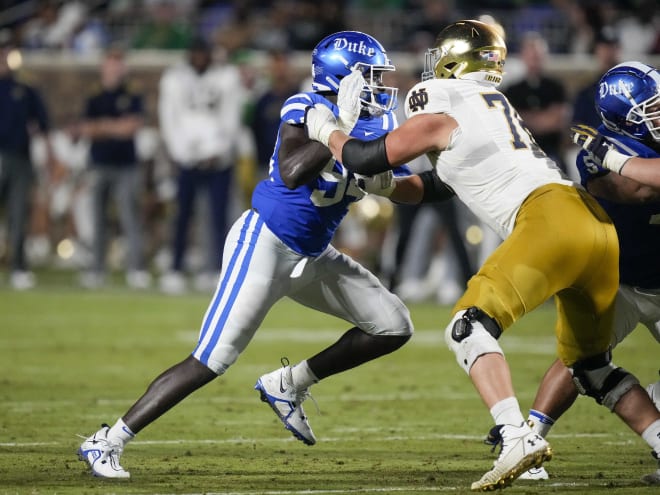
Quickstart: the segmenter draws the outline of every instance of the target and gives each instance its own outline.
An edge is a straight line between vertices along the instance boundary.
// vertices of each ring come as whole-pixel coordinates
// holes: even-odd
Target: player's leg
[[[256,386],[272,405],[276,398],[279,404],[286,402],[290,407],[286,415],[278,413],[287,428],[299,439],[310,446],[317,442],[305,415],[302,403],[309,394],[309,387],[324,378],[355,367],[396,350],[410,338],[413,329],[408,310],[398,298],[386,289],[374,275],[349,257],[330,246],[321,256],[306,263],[300,274],[296,290],[288,295],[294,300],[306,306],[351,322],[355,326],[346,331],[335,343],[311,357],[291,367],[286,360],[283,367],[260,377]]]
[[[540,385],[529,413],[528,421],[532,424],[533,431],[546,438],[555,423],[572,405],[578,395],[571,373],[568,369],[560,360],[556,360],[546,372]],[[634,330],[643,317],[642,311],[649,312],[649,305],[640,300],[640,296],[633,288],[626,286],[620,286],[617,294],[615,306],[614,335],[613,346],[615,346]],[[536,469],[532,469],[521,475],[521,479],[539,480],[548,479],[549,475],[543,467]]]
[[[561,361],[557,359],[546,372],[540,385],[530,411],[528,419],[533,425],[533,429],[542,436],[546,437],[554,423],[570,408],[577,397],[578,393],[569,370]],[[615,305],[614,332],[613,346],[615,346],[634,330],[642,317],[639,304],[636,300],[635,292],[632,288],[625,286],[620,286],[617,295]]]
[[[279,242],[267,229],[256,213],[249,211],[236,221],[227,238],[220,282],[206,312],[201,328],[198,344],[192,355],[164,372],[151,383],[142,397],[110,428],[106,425],[82,444],[79,450],[80,459],[87,461],[96,476],[117,478],[128,477],[128,473],[119,464],[119,458],[124,447],[140,431],[190,394],[226,371],[234,362],[250,341],[272,304],[284,294],[286,288],[275,283],[284,272],[287,261],[276,257],[278,250],[272,247]]]
[[[588,262],[596,233],[590,232],[604,230],[585,206],[576,190],[565,186],[551,185],[539,189],[530,195],[519,211],[514,231],[491,255],[469,283],[467,291],[456,304],[454,317],[446,329],[445,340],[456,356],[458,363],[468,374],[490,412],[504,439],[503,447],[493,469],[472,485],[475,490],[487,490],[506,486],[531,466],[537,466],[551,457],[550,447],[542,437],[532,431],[525,421],[515,395],[508,366],[498,342],[499,334],[521,316],[537,307],[563,288],[571,286],[582,274]],[[577,238],[573,233],[586,231],[584,238]],[[576,258],[575,251],[583,254]]]
[[[413,333],[413,327],[408,309],[398,297],[386,289],[377,277],[350,257],[330,247],[310,266],[317,273],[314,281],[290,296],[301,304],[353,323],[354,327],[345,332],[335,343],[308,359],[307,363],[318,380],[355,367],[374,359],[392,352],[405,344]]]
[[[603,251],[598,258],[593,251],[590,257],[592,264],[587,266],[583,277],[570,289],[566,289],[557,295],[559,317],[557,322],[558,354],[563,363],[568,366],[579,392],[590,396],[616,414],[634,431],[646,441],[656,456],[660,456],[660,413],[645,390],[640,386],[636,376],[624,369],[616,366],[612,361],[610,346],[614,336],[614,320],[615,304],[609,293],[616,295],[616,285],[613,291],[611,275],[615,269],[618,274],[618,256],[612,256],[611,251]],[[611,230],[605,244],[616,243],[616,233]],[[594,308],[592,314],[585,313],[584,307]],[[594,201],[589,198],[584,201]]]

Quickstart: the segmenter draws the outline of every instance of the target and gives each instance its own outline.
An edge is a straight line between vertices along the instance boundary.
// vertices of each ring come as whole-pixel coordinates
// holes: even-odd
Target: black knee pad
[[[472,306],[465,311],[461,318],[454,323],[451,334],[454,341],[460,342],[472,333],[472,322],[477,321],[481,323],[486,330],[493,338],[498,339],[501,335],[502,331],[498,323],[479,308],[475,306]]]
[[[623,368],[614,366],[611,360],[611,351],[576,362],[570,370],[573,376],[573,380],[579,393],[594,398],[598,404],[602,404],[612,411],[623,395],[639,382],[636,377]]]

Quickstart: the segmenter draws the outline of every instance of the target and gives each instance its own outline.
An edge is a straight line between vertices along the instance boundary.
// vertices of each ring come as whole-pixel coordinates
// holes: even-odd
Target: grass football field
[[[269,494],[273,495],[470,493],[469,484],[490,468],[495,455],[481,440],[492,425],[489,413],[443,343],[442,332],[449,319],[449,308],[428,304],[410,305],[417,335],[400,351],[319,383],[311,389],[320,410],[310,400],[304,404],[319,443],[311,448],[293,439],[253,388],[256,378],[278,366],[284,355],[294,364],[334,341],[349,327],[343,322],[284,300],[273,308],[251,345],[224,377],[208,384],[144,430],[125,451],[121,463],[133,476],[128,482],[94,479],[74,454],[81,441],[76,435],[91,435],[102,422],[113,423],[144,391],[149,382],[163,370],[187,356],[193,348],[209,296],[168,297],[154,292],[129,292],[117,286],[95,292],[72,288],[68,278],[52,276],[33,291],[19,294],[0,287],[0,494]],[[640,483],[641,476],[657,468],[646,444],[606,409],[582,397],[549,434],[555,457],[546,466],[552,477],[544,482],[517,481],[506,493],[641,494],[658,492]],[[542,375],[554,357],[553,306],[548,304],[531,313],[506,332],[500,341],[511,365],[523,412],[530,406]],[[657,344],[642,327],[615,351],[615,363],[634,371],[645,386],[658,378]]]

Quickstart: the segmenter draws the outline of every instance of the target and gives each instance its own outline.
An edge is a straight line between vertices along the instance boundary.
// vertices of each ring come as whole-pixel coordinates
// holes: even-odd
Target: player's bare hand
[[[337,104],[339,108],[339,114],[338,125],[346,134],[350,134],[360,116],[361,108],[360,96],[364,89],[366,82],[362,74],[358,69],[353,69],[350,74],[342,79],[339,86]]]
[[[572,141],[593,156],[595,163],[601,165],[605,168],[613,171],[621,174],[621,170],[630,157],[619,153],[611,142],[594,128],[583,124],[579,124],[570,128]]]
[[[337,130],[341,130],[339,126],[336,118],[331,109],[326,106],[321,104],[317,104],[306,108],[305,115],[305,126],[308,137],[313,140],[318,141],[327,146],[331,133]]]

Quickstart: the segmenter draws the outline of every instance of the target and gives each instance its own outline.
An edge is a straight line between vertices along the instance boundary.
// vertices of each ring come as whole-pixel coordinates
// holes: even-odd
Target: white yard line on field
[[[254,343],[275,342],[318,343],[331,344],[345,331],[340,328],[263,328],[258,330],[254,339]],[[556,351],[556,342],[554,336],[551,331],[544,337],[535,336],[515,335],[515,332],[504,334],[501,341],[505,353],[515,353],[549,355],[554,355]],[[443,329],[416,329],[414,334],[407,346],[424,346],[435,345],[445,348]],[[176,336],[178,340],[192,345],[198,340],[198,331],[187,330],[177,332]]]
[[[176,494],[179,495],[319,495],[328,494],[332,495],[345,494],[386,493],[441,492],[451,492],[461,490],[465,490],[466,486],[421,486],[369,488],[339,489],[313,490],[315,489],[291,490],[281,490],[230,492],[212,492],[196,493]],[[572,483],[543,483],[544,487],[560,488],[565,487],[570,488],[599,486],[592,483]],[[176,495],[174,494],[156,494],[159,495]],[[605,484],[600,486],[606,486]]]
[[[187,439],[149,440],[135,440],[130,444],[134,446],[161,445],[211,445],[257,443],[277,443],[282,442],[293,443],[297,441],[292,437],[281,437],[245,438],[244,437],[220,439]],[[375,442],[427,441],[448,440],[462,440],[479,441],[483,440],[483,435],[451,434],[442,434],[413,435],[392,435],[375,438],[371,436],[370,441]],[[347,433],[347,436],[324,437],[319,438],[319,442],[330,443],[351,442],[355,441],[354,433],[361,430],[351,428],[335,430],[339,433]],[[24,447],[65,445],[70,442],[1,442],[0,447]],[[575,433],[570,434],[553,434],[553,438],[595,438],[612,437],[611,433]],[[614,445],[626,443],[626,440],[621,442],[607,442]],[[368,432],[373,432],[377,430],[372,428]],[[391,430],[386,428],[382,430]]]

